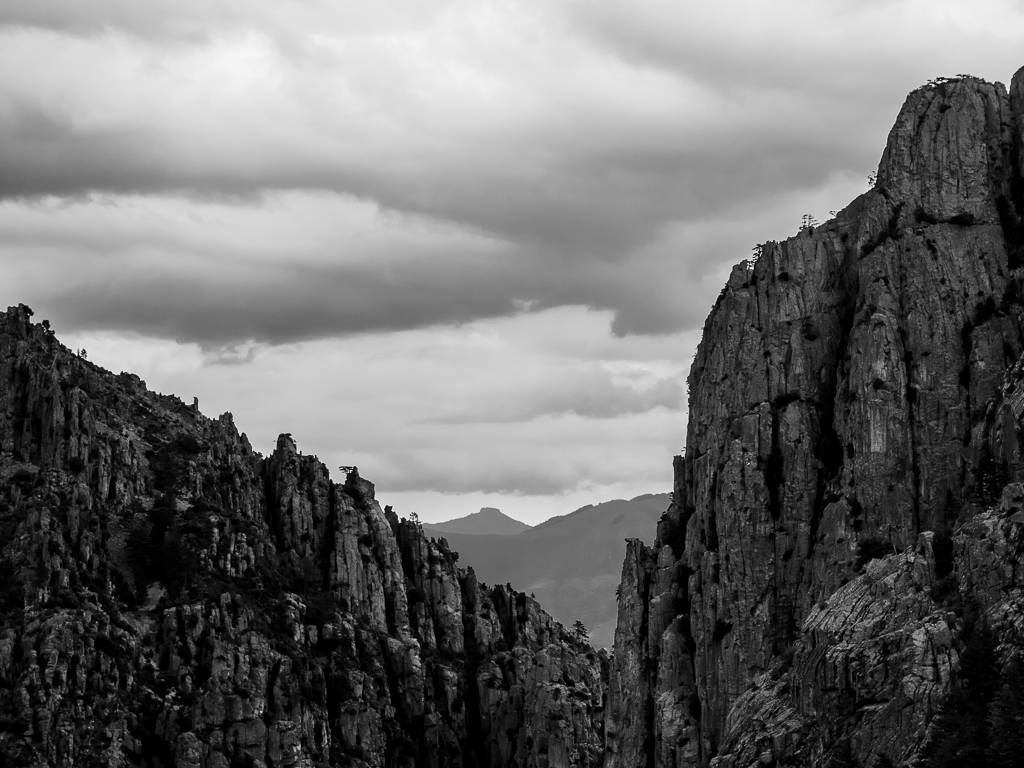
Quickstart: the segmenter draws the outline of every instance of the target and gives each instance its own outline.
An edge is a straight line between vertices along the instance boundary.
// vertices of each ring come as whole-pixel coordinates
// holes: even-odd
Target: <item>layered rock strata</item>
[[[458,555],[376,502],[373,485],[352,472],[343,484],[332,483],[322,462],[301,454],[288,434],[264,460],[236,430],[229,413],[213,421],[175,398],[154,394],[132,374],[112,375],[65,349],[24,305],[0,316],[0,763],[15,766],[173,766],[177,768],[225,768],[229,766],[596,766],[602,763],[605,658],[569,634],[524,593],[478,583],[472,571],[457,567]]]
[[[654,549],[632,542],[624,566],[607,723],[609,766],[810,765],[845,756],[865,766],[913,759],[924,749],[936,710],[957,678],[965,628],[976,605],[998,630],[1007,624],[996,597],[965,577],[974,516],[997,502],[1001,487],[1021,474],[1020,390],[1004,377],[1021,355],[1024,318],[1022,255],[1024,74],[1017,73],[1010,90],[968,76],[933,83],[910,94],[889,136],[873,188],[827,222],[780,243],[765,243],[758,260],[736,266],[708,319],[689,379],[690,407],[685,455],[676,459],[673,502],[660,523]],[[1021,646],[1009,634],[1002,655],[1009,660]]]

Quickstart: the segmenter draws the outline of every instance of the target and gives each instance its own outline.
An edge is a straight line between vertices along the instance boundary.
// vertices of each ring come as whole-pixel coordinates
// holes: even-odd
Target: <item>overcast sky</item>
[[[704,319],[731,266],[757,243],[793,235],[806,212],[822,220],[864,191],[905,94],[931,78],[966,73],[1006,83],[1024,60],[1024,7],[1015,2],[786,1],[540,0],[523,2],[386,0],[369,3],[303,0],[2,0],[0,9],[0,306],[26,302],[52,323],[60,338],[106,368],[138,372],[153,389],[198,398],[208,416],[230,410],[257,450],[268,454],[281,431],[332,466],[357,463],[384,502],[429,521],[462,516],[489,504],[531,523],[588,503],[671,489],[671,461],[685,439],[685,378]]]

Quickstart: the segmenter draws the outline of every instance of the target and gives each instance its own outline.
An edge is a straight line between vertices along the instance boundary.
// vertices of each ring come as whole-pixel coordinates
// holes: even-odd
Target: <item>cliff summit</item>
[[[1024,643],[1015,620],[1022,606],[1015,545],[979,556],[980,540],[994,534],[1017,541],[1021,486],[1005,485],[1022,477],[1020,408],[1005,401],[1020,379],[1006,379],[1024,347],[1024,275],[1022,257],[1024,69],[1009,88],[968,77],[940,80],[910,94],[889,135],[873,188],[821,226],[806,226],[788,241],[764,243],[759,260],[737,265],[708,319],[690,375],[690,410],[685,454],[675,461],[674,501],[660,523],[654,548],[631,542],[624,567],[607,724],[610,768],[641,765],[734,767],[758,765],[904,765],[927,754],[945,737],[934,727],[943,704],[966,682],[965,651],[984,625],[998,671],[1017,665]]]

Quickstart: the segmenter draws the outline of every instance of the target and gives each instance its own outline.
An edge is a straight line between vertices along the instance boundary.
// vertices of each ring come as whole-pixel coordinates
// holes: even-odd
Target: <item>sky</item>
[[[531,524],[586,504],[671,490],[672,459],[685,445],[686,376],[705,318],[730,270],[759,243],[795,235],[804,213],[823,221],[866,189],[905,94],[932,78],[966,73],[1006,83],[1024,62],[1024,7],[1017,2],[885,0],[668,2],[664,0],[379,0],[373,4],[316,0],[3,0],[0,14],[0,307],[24,303],[49,320],[61,340],[106,368],[136,372],[155,390],[178,395],[212,417],[229,410],[258,451],[268,455],[282,431],[333,468],[354,463],[377,487],[378,500],[427,521],[455,518],[489,505]]]

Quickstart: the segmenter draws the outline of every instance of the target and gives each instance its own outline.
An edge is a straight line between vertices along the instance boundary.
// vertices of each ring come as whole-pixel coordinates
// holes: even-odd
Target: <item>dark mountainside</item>
[[[507,516],[496,508],[484,507],[478,512],[463,517],[438,523],[423,524],[424,530],[431,535],[452,533],[474,535],[516,535],[528,530],[531,526]]]
[[[873,188],[824,225],[807,227],[786,242],[764,244],[758,263],[737,265],[708,319],[690,377],[690,412],[685,455],[676,459],[673,500],[652,548],[631,542],[624,567],[606,726],[609,768],[645,766],[876,766],[901,765],[1019,765],[1024,749],[1024,458],[1024,340],[1024,166],[1024,74],[1021,69],[1009,90],[968,76],[934,82],[910,94],[890,134]]]
[[[168,766],[194,768],[305,766],[560,767],[601,765],[603,751],[603,701],[607,659],[573,637],[526,595],[501,586],[484,587],[443,543],[431,543],[418,525],[379,508],[372,484],[353,473],[336,485],[316,457],[301,455],[287,434],[268,458],[262,458],[236,430],[229,413],[213,421],[175,398],[149,392],[137,376],[110,374],[70,352],[23,305],[0,315],[0,766]]]
[[[647,494],[631,500],[616,500],[589,506],[570,514],[552,518],[513,537],[436,534],[430,526],[423,526],[428,536],[444,535],[450,547],[460,553],[460,564],[472,566],[480,579],[488,583],[511,584],[529,594],[534,594],[547,611],[567,627],[578,620],[584,622],[594,646],[610,648],[614,641],[616,610],[615,591],[620,579],[624,538],[636,538],[651,542],[659,519],[669,503],[670,494]]]

